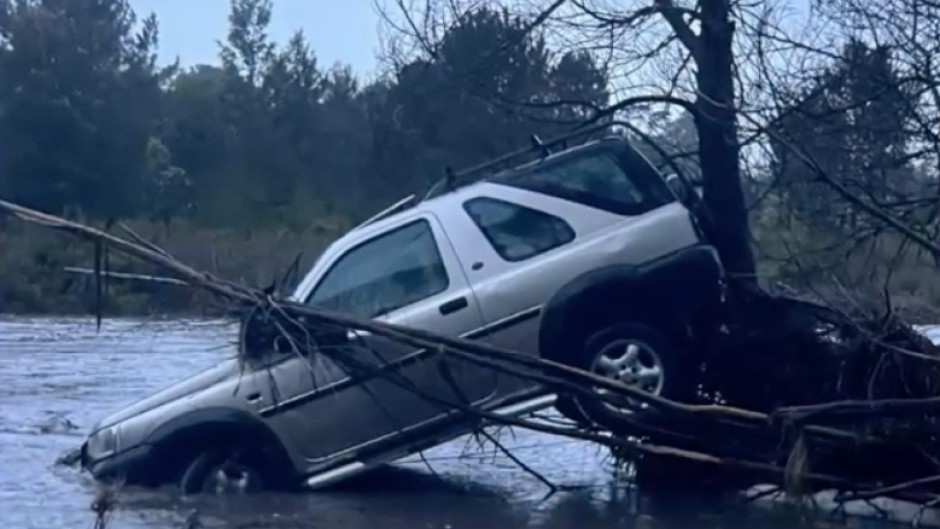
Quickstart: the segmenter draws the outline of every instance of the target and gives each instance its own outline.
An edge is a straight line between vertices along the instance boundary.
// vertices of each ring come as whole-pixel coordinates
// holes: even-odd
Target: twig
[[[91,269],[79,267],[64,267],[63,270],[68,273],[87,275],[99,275],[117,279],[135,280],[158,283],[163,283],[181,286],[190,286],[190,283],[174,278],[157,276],[142,274],[128,273],[108,271],[96,271]]]
[[[559,487],[526,464],[517,457],[492,435],[484,429],[479,429],[480,433],[492,443],[505,455],[523,470],[528,473],[547,486],[550,490],[549,496],[553,494],[559,490]]]

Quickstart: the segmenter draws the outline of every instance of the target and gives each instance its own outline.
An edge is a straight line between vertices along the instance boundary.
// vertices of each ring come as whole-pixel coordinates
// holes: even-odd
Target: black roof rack
[[[631,129],[635,129],[634,125],[621,121],[612,121],[601,124],[584,127],[563,135],[558,136],[548,141],[543,141],[534,133],[530,138],[530,146],[510,152],[499,157],[455,173],[450,167],[445,167],[445,176],[432,185],[424,197],[425,201],[440,194],[448,192],[482,179],[501,166],[516,162],[514,165],[522,165],[524,157],[536,154],[542,158],[545,158],[556,152],[553,148],[560,147],[559,151],[568,149],[568,141],[620,125]],[[487,175],[480,176],[483,172],[488,172]],[[480,177],[474,180],[474,176]]]
[[[481,164],[456,172],[449,166],[444,167],[445,176],[432,185],[422,200],[427,200],[440,194],[454,190],[463,185],[468,185],[474,181],[471,177],[536,153],[543,159],[557,152],[567,150],[570,141],[589,134],[618,127],[631,131],[641,140],[646,143],[661,156],[674,172],[685,180],[690,181],[676,162],[654,139],[631,123],[623,120],[614,120],[600,124],[587,126],[544,142],[535,133],[530,138],[530,147],[516,150]],[[402,199],[356,226],[354,230],[373,223],[411,207],[421,201],[413,194]],[[478,181],[493,173],[488,173],[475,180]],[[521,165],[525,162],[516,162],[513,167]],[[610,136],[620,136],[612,130]],[[555,152],[552,148],[558,148]]]

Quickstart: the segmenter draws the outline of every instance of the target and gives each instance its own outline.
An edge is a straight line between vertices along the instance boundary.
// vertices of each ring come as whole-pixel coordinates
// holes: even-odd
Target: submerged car
[[[714,248],[706,243],[699,223],[688,207],[686,187],[673,185],[621,135],[611,134],[552,152],[555,143],[538,144],[523,163],[504,156],[505,170],[492,165],[456,177],[452,173],[422,199],[398,204],[342,236],[324,251],[292,295],[293,301],[362,318],[382,320],[451,336],[468,338],[580,367],[654,393],[678,398],[689,393],[695,333],[704,332],[722,299],[722,268]],[[379,377],[349,375],[323,353],[306,358],[289,352],[279,356],[228,361],[116,412],[96,425],[81,449],[81,465],[99,479],[119,478],[144,485],[178,484],[185,493],[282,487],[321,487],[468,433],[480,425],[479,421]],[[455,392],[478,409],[512,417],[547,408],[564,398],[568,410],[579,409],[576,398],[552,394],[542,384],[445,358],[439,353],[369,336],[369,355],[425,393],[452,396]],[[363,336],[350,332],[348,347],[355,347]],[[446,361],[449,377],[442,374],[441,363]],[[590,413],[619,413],[614,408]]]

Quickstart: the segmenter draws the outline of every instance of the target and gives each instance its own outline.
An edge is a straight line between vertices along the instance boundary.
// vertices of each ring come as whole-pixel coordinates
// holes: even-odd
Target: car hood
[[[239,370],[239,364],[237,359],[228,359],[217,365],[138,401],[114,412],[98,422],[91,432],[114,425],[135,416],[208,388],[238,374]]]

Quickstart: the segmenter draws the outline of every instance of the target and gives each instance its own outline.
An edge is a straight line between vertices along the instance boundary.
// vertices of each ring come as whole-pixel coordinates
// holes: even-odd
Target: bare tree
[[[902,0],[874,3],[837,0],[814,3],[808,26],[787,32],[763,19],[751,18],[742,28],[749,41],[756,43],[760,53],[754,53],[752,86],[757,84],[764,93],[764,109],[749,108],[742,116],[764,140],[774,164],[763,176],[763,220],[766,233],[758,234],[765,260],[780,261],[801,280],[826,281],[840,293],[855,292],[855,297],[876,301],[888,294],[932,322],[940,301],[940,290],[932,286],[940,256],[938,240],[938,133],[936,55],[938,43],[937,5],[919,0]]]
[[[626,97],[606,108],[593,110],[592,122],[635,105],[661,103],[677,106],[693,114],[698,132],[702,181],[705,201],[714,219],[715,232],[711,235],[731,276],[751,282],[755,276],[755,261],[751,247],[749,225],[739,163],[740,149],[736,119],[732,7],[728,0],[705,1],[697,8],[683,7],[670,0],[654,0],[649,3],[637,2],[633,9],[616,8],[603,0],[555,1],[546,4],[524,3],[511,7],[528,11],[532,29],[543,28],[561,38],[577,41],[582,48],[598,52],[607,49],[609,67],[616,69],[630,68],[627,62],[641,62],[670,47],[682,51],[675,81],[655,94],[643,93]],[[384,10],[390,26],[397,28],[423,53],[434,54],[436,38],[448,23],[479,7],[485,2],[448,2],[445,7],[429,2],[417,5],[394,0],[397,18],[390,15],[391,9]],[[660,42],[650,44],[651,49],[644,52],[624,45],[624,40],[652,24],[659,24],[652,32],[662,35]],[[686,72],[694,64],[694,87],[682,97],[675,92],[679,74]]]
[[[822,215],[853,219],[844,237],[857,247],[888,232],[899,234],[898,251],[919,251],[940,260],[940,246],[936,243],[940,202],[928,189],[938,188],[938,108],[940,93],[937,89],[938,5],[927,0],[893,0],[875,3],[850,0],[751,3],[729,0],[633,0],[504,1],[496,0],[376,0],[383,10],[401,61],[410,54],[433,56],[442,33],[469,13],[484,6],[505,9],[530,20],[529,28],[546,36],[558,47],[587,50],[604,60],[616,98],[603,108],[590,107],[583,121],[594,122],[636,107],[663,104],[685,110],[693,119],[698,152],[676,154],[697,157],[707,206],[716,225],[712,238],[731,276],[752,285],[756,270],[751,218],[763,207],[789,208],[796,192],[792,182],[780,181],[774,162],[781,146],[789,152],[788,160],[815,186],[804,191],[822,206]],[[823,112],[813,112],[806,102],[819,97],[818,80],[838,62],[849,70],[862,68],[844,56],[841,49],[853,39],[889,54],[899,74],[864,92],[862,99],[843,96]],[[858,110],[889,91],[902,95],[903,115],[904,151],[891,155],[896,167],[864,161],[862,139],[886,134],[877,123],[856,121]],[[827,140],[818,135],[793,133],[795,113],[803,117],[802,126],[839,116],[853,141],[833,148],[854,162],[837,170],[819,156]],[[506,102],[530,108],[534,102]],[[511,46],[511,41],[494,43],[494,47]],[[772,240],[777,234],[768,231],[762,237]]]

